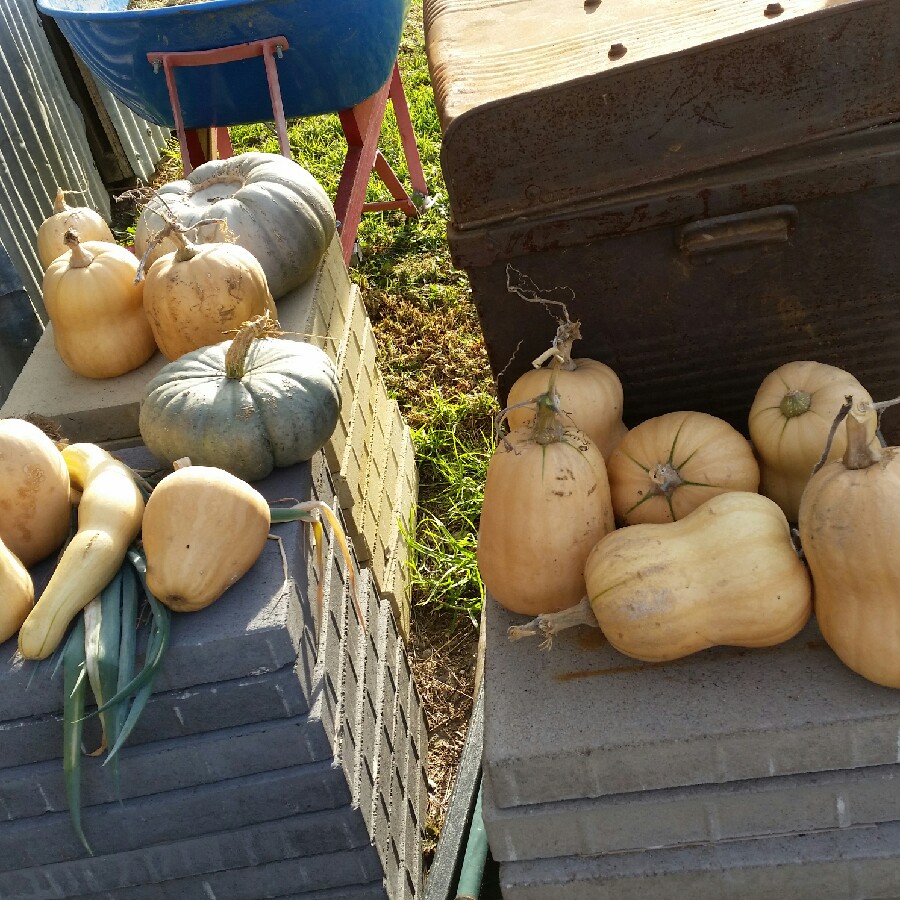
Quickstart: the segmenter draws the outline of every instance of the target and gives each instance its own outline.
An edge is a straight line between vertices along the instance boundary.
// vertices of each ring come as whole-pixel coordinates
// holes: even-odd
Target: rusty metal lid
[[[424,0],[426,44],[443,138],[442,161],[455,227],[462,230],[536,214],[544,215],[618,193],[900,118],[900,4],[893,0],[666,0]]]

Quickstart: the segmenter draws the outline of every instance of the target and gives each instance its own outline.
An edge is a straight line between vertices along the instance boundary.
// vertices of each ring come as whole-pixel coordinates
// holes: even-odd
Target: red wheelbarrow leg
[[[395,62],[391,76],[381,90],[353,108],[338,112],[348,145],[348,149],[335,200],[335,213],[340,226],[341,241],[344,260],[348,266],[352,256],[362,212],[392,209],[401,209],[407,216],[417,216],[419,210],[390,165],[378,148],[378,143],[388,98],[392,102],[413,189],[427,197],[427,188],[398,66]],[[378,174],[393,197],[393,201],[365,203],[365,195],[372,170]]]
[[[383,121],[390,84],[389,80],[378,92],[350,109],[339,111],[339,117],[347,141],[348,147],[335,199],[335,214],[340,226],[341,242],[344,260],[348,266],[352,256],[370,174],[373,170],[378,149],[377,145]]]
[[[190,168],[185,170],[185,174],[207,161],[214,159],[227,159],[233,155],[233,150],[228,129],[224,127],[212,127],[201,129],[187,129],[185,135],[187,151],[189,156]]]
[[[406,160],[411,183],[414,190],[424,196],[428,196],[428,190],[420,158],[399,68],[395,62],[390,84],[389,94],[392,104]],[[393,196],[398,196],[392,192]]]

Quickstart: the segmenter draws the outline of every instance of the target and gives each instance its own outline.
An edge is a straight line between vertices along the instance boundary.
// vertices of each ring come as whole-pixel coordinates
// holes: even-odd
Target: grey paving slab
[[[569,857],[538,861],[501,863],[500,882],[504,900],[682,900],[873,900],[895,900],[900,894],[900,821],[886,824],[775,838],[723,842],[690,847],[594,857]]]
[[[770,835],[788,834],[893,821],[900,815],[900,764],[732,782],[721,785],[707,785],[614,795],[593,799],[564,801],[502,810],[494,804],[489,777],[483,779],[483,817],[494,860],[517,861],[580,855],[592,856],[601,854]]]
[[[181,690],[158,693],[152,695],[128,741],[129,746],[187,735],[195,735],[230,727],[264,722],[278,718],[290,718],[307,712],[317,684],[313,677],[314,646],[311,640],[302,640],[297,661],[276,671]],[[0,723],[0,768],[19,766],[61,758],[62,738],[61,713],[53,713]],[[85,728],[85,746],[96,747],[100,741],[95,717],[87,720]]]
[[[163,842],[169,842],[303,813],[337,808],[350,803],[350,793],[342,770],[329,760],[125,801],[89,807],[82,814],[84,831],[95,854],[117,853]],[[85,858],[86,851],[75,836],[68,813],[60,812],[0,824],[0,872]]]
[[[369,846],[369,836],[359,811],[346,805],[336,809],[282,818],[232,830],[167,842],[118,853],[107,854],[44,866],[27,868],[0,874],[0,897],[26,900],[53,900],[101,892],[120,892],[128,888],[149,886],[160,882],[206,875],[218,871],[261,865],[286,859],[295,859]]]
[[[282,556],[276,543],[270,540],[251,570],[215,603],[199,612],[173,615],[170,647],[155,686],[158,691],[180,689],[277,670],[296,658],[303,628],[315,630],[314,614],[315,598],[308,595],[309,570],[313,563],[307,535],[310,526],[299,523],[282,523],[272,527],[272,533],[281,536],[291,578],[286,583]],[[61,672],[51,679],[54,663],[23,660],[16,652],[14,638],[0,646],[0,722],[61,710]],[[272,475],[254,485],[270,502],[285,497],[310,498],[314,492],[309,462],[288,468],[275,470]],[[116,454],[136,468],[159,466],[141,447]],[[38,596],[53,570],[53,558],[36,566],[33,575]]]
[[[900,726],[900,692],[867,682],[846,668],[829,649],[813,622],[796,638],[777,647],[760,649],[717,648],[666,664],[641,663],[621,655],[606,644],[598,645],[596,630],[581,627],[562,633],[546,652],[534,640],[508,641],[507,626],[527,620],[509,613],[489,597],[486,646],[484,766],[491,780],[494,802],[501,808],[646,790],[897,763]]]
[[[289,718],[227,728],[212,732],[135,745],[126,745],[119,753],[120,774],[118,792],[102,757],[83,757],[81,764],[81,801],[83,807],[138,797],[331,759],[333,746],[321,724],[305,714]],[[67,810],[68,806],[61,760],[54,759],[46,762],[0,770],[0,822]]]
[[[218,900],[267,900],[293,894],[319,900],[342,898],[353,900],[357,889],[365,889],[364,897],[369,895],[373,881],[381,877],[380,864],[371,846],[316,856],[282,860],[246,868],[224,870],[199,876],[121,890],[114,893],[115,900]]]

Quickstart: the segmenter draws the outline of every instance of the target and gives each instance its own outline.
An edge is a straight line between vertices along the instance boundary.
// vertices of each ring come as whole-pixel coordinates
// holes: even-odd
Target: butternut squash
[[[499,444],[488,465],[478,538],[477,560],[482,582],[499,604],[512,611],[531,615],[563,609],[578,602],[585,590],[583,564],[595,542],[614,528],[605,464],[598,447],[559,412],[559,396],[552,390],[539,399],[535,421],[515,429]]]
[[[598,360],[572,357],[572,343],[581,337],[579,322],[564,321],[559,325],[553,347],[534,362],[534,367],[521,375],[511,387],[507,398],[509,426],[512,430],[535,420],[535,405],[526,403],[548,390],[551,378],[555,378],[555,387],[559,394],[561,410],[577,428],[584,432],[597,446],[606,461],[628,430],[622,421],[623,405],[623,390],[621,382],[613,369]],[[544,365],[545,357],[549,357],[549,365]]]
[[[809,576],[793,545],[787,520],[777,504],[757,493],[731,491],[715,496],[675,523],[641,524],[619,529],[598,542],[585,563],[586,598],[581,604],[552,616],[545,616],[510,630],[510,639],[539,634],[549,639],[561,629],[576,624],[598,624],[610,644],[626,655],[643,661],[659,662],[677,659],[716,645],[764,648],[788,640],[801,630],[811,615],[812,591]]]
[[[159,600],[174,611],[185,612],[197,611],[211,604],[250,569],[264,548],[270,528],[270,508],[264,497],[248,484],[225,470],[213,467],[190,465],[176,470],[159,481],[147,502],[143,523],[143,545],[147,561],[147,586]]]
[[[120,568],[129,546],[139,533],[144,509],[144,499],[129,468],[100,447],[89,443],[76,443],[64,448],[62,452],[73,487],[82,492],[78,510],[78,529],[65,549],[46,587],[19,631],[19,650],[26,659],[43,659],[50,655],[60,643],[71,621],[109,582]]]
[[[871,396],[851,373],[837,367],[809,360],[785,363],[768,375],[760,385],[749,412],[749,433],[760,464],[760,492],[779,504],[790,522],[797,522],[801,496],[814,468],[825,450],[830,428],[847,395],[852,395],[858,404],[872,402]],[[841,428],[835,436],[829,452],[828,460],[839,460],[846,449],[845,433]],[[867,431],[870,446],[877,445],[877,414],[872,410],[867,416]]]
[[[53,441],[38,427],[23,419],[9,418],[0,420],[0,537],[15,556],[28,568],[43,559],[60,547],[68,534],[70,526],[70,481],[64,460]]]
[[[724,420],[702,412],[681,411],[669,413],[643,421],[625,435],[608,460],[607,466],[613,507],[617,521],[626,525],[673,522],[682,518],[711,497],[727,491],[756,491],[759,483],[759,468],[749,443],[740,433]]]
[[[8,549],[2,540],[0,540],[0,645],[16,634],[33,606],[34,596],[33,583],[28,571],[18,558]]]
[[[871,443],[871,407],[851,410],[846,420],[844,457],[826,464],[810,478],[802,495],[799,510],[799,534],[815,587],[815,614],[824,639],[846,666],[871,682],[900,689],[900,557],[896,551],[900,537],[900,447],[880,447]]]

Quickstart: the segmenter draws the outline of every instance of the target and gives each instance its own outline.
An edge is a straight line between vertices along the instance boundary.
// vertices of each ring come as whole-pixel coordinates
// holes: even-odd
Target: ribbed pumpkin
[[[847,417],[842,443],[845,447],[843,458],[824,465],[807,483],[800,502],[798,526],[801,542],[814,582],[816,619],[827,643],[850,669],[867,679],[881,685],[900,689],[900,545],[900,447],[874,447],[869,440],[871,421],[867,411],[856,408]]]
[[[65,192],[58,187],[51,215],[43,221],[38,230],[36,243],[39,260],[44,270],[58,257],[66,253],[69,248],[65,242],[65,233],[70,230],[75,230],[84,241],[99,241],[115,243],[115,238],[106,222],[99,213],[89,207],[70,207],[65,200]]]
[[[24,419],[0,419],[0,537],[11,552],[28,568],[61,547],[69,531],[71,522],[70,480],[64,458],[53,442],[40,428]]]
[[[119,376],[140,367],[155,354],[157,347],[143,307],[143,283],[135,284],[138,262],[133,254],[116,244],[96,241],[81,243],[76,232],[70,231],[65,235],[69,251],[53,261],[45,273],[43,281],[44,302],[53,327],[54,342],[61,359],[73,371],[85,377],[100,379]]]
[[[178,230],[172,230],[172,237],[179,246],[177,250],[158,259],[150,268],[145,277],[143,297],[144,307],[157,345],[167,359],[174,360],[188,352],[226,340],[245,322],[268,311],[274,319],[277,314],[262,268],[250,252],[235,244],[225,243],[193,244]]]
[[[759,469],[748,441],[735,429],[722,419],[701,412],[683,411],[670,413],[640,422],[623,438],[608,460],[608,471],[613,507],[617,520],[627,525],[672,522],[683,518],[705,501],[726,491],[756,491],[759,483]]]
[[[676,659],[715,645],[761,647],[779,644],[798,633],[810,617],[812,592],[809,577],[792,544],[788,523],[776,503],[758,494],[730,490],[712,498],[675,523],[638,525],[621,529],[600,541],[586,562],[585,575],[591,608],[606,638],[619,651],[640,660],[656,662]]]
[[[224,220],[236,243],[249,251],[261,263],[271,293],[276,300],[308,279],[324,255],[336,230],[333,206],[323,188],[309,172],[291,160],[279,155],[253,152],[204,163],[192,171],[187,178],[163,185],[141,213],[135,230],[135,246],[138,256],[143,257],[155,235],[164,228],[171,212],[184,227],[193,227],[203,220]],[[209,224],[198,229],[198,239],[201,243],[222,241],[220,224]],[[176,248],[168,237],[150,252],[148,264]]]
[[[264,548],[271,523],[268,502],[247,483],[219,468],[189,464],[164,477],[154,489],[147,502],[142,525],[142,539],[147,562],[147,583],[150,590],[163,603],[178,612],[198,611],[211,604],[250,569]]]
[[[830,428],[847,395],[852,395],[858,403],[870,403],[872,398],[853,375],[837,367],[813,361],[794,361],[777,368],[761,383],[749,413],[749,433],[760,464],[760,492],[778,502],[790,522],[796,522],[802,493],[825,448]],[[840,459],[846,448],[845,432],[841,428],[832,443],[829,460]],[[877,415],[872,411],[868,416],[867,426],[870,444],[876,444]]]
[[[510,428],[514,429],[534,420],[535,410],[533,405],[513,407],[518,404],[532,400],[547,391],[552,373],[556,372],[555,386],[560,398],[560,409],[571,418],[572,423],[595,443],[606,461],[628,430],[622,421],[623,391],[619,378],[610,367],[599,361],[587,358],[571,358],[573,341],[581,337],[578,322],[563,322],[560,327],[550,355],[549,365],[532,368],[521,375],[511,387],[507,400],[509,410],[507,418]]]
[[[168,463],[187,456],[197,465],[219,467],[249,482],[263,478],[276,467],[288,466],[310,459],[326,442],[335,428],[340,410],[339,386],[334,365],[323,351],[308,343],[263,335],[272,331],[271,323],[265,315],[245,324],[235,339],[188,353],[165,366],[147,384],[140,409],[139,430],[147,449]]]
[[[485,587],[500,604],[511,611],[529,615],[563,609],[578,602],[585,592],[583,565],[594,544],[614,527],[604,460],[597,447],[559,412],[559,398],[552,391],[539,399],[535,420],[510,432],[494,451],[487,470],[477,547],[478,568]]]

